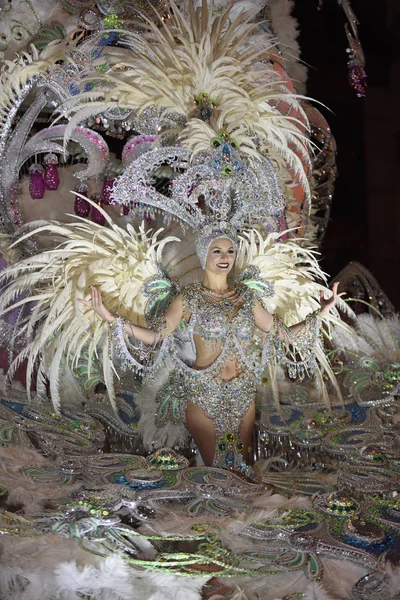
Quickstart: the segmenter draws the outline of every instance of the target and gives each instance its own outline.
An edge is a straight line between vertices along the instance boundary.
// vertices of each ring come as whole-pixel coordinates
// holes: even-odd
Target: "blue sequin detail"
[[[153,482],[143,483],[128,483],[128,482],[125,476],[120,476],[116,481],[116,483],[124,485],[138,491],[143,490],[148,490],[160,488],[164,487],[167,483],[163,480],[152,483]]]
[[[378,556],[383,552],[387,550],[394,543],[394,538],[387,533],[383,541],[378,543],[368,542],[360,540],[355,539],[348,535],[343,535],[343,541],[349,545],[355,547],[360,548],[367,551],[372,554]]]
[[[6,399],[1,399],[0,401],[3,405],[17,413],[28,418],[30,416],[24,413],[24,409],[25,405],[21,403],[14,402],[5,400]]]

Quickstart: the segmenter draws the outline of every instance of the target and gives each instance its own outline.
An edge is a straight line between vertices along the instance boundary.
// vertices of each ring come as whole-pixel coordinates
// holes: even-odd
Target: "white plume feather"
[[[96,206],[105,216],[109,227],[103,227],[80,218],[71,224],[47,223],[18,238],[17,244],[35,234],[44,232],[56,239],[63,240],[58,247],[25,259],[5,270],[0,277],[0,285],[7,282],[7,287],[0,299],[0,311],[5,312],[29,302],[36,302],[36,307],[31,313],[26,327],[34,338],[14,361],[9,372],[10,377],[27,357],[27,382],[37,366],[43,378],[46,364],[51,386],[51,395],[56,411],[60,411],[60,370],[65,362],[72,368],[76,363],[84,346],[88,346],[89,360],[93,356],[102,358],[105,380],[112,405],[116,409],[113,382],[115,372],[108,355],[108,326],[95,312],[79,304],[77,298],[90,298],[90,286],[96,286],[100,291],[107,308],[134,323],[144,323],[144,309],[146,300],[141,292],[143,283],[150,277],[156,274],[164,246],[171,241],[180,241],[175,237],[158,238],[163,229],[145,231],[143,224],[136,230],[130,226],[125,230],[116,225],[102,209]],[[14,302],[21,293],[25,294],[24,298]]]
[[[270,298],[263,298],[263,303],[268,312],[278,314],[287,326],[295,325],[320,308],[320,293],[331,295],[332,293],[326,285],[326,276],[319,266],[317,259],[318,253],[300,245],[305,240],[281,240],[288,232],[270,234],[264,240],[260,233],[254,229],[247,232],[242,232],[235,266],[238,273],[252,264],[260,269],[260,277],[272,283],[275,294]],[[316,355],[318,366],[315,370],[315,385],[323,402],[330,407],[330,401],[322,373],[327,375],[338,397],[342,401],[341,393],[335,376],[322,347],[317,346]],[[326,337],[331,337],[333,329],[338,329],[350,336],[352,329],[341,320],[337,310],[334,306],[322,319],[323,325],[322,331]],[[279,396],[274,362],[269,363],[269,378],[271,382],[273,395],[277,404]],[[349,308],[348,312],[355,318],[354,314]]]
[[[205,0],[197,8],[192,1],[186,2],[182,12],[172,0],[169,4],[174,18],[156,23],[145,17],[148,32],[144,35],[123,31],[124,48],[109,48],[98,60],[109,65],[109,71],[96,72],[96,60],[82,76],[82,82],[96,84],[93,89],[68,99],[61,108],[72,116],[68,131],[85,118],[113,107],[123,107],[141,111],[154,104],[164,116],[179,113],[185,120],[178,126],[182,143],[187,146],[193,155],[210,147],[210,141],[222,130],[228,131],[237,141],[241,151],[249,157],[265,152],[282,158],[309,195],[310,147],[307,135],[308,121],[301,104],[302,98],[294,93],[283,76],[265,59],[276,54],[274,42],[253,19],[260,8],[251,3],[244,3],[240,11],[235,11],[231,5],[215,13]],[[214,104],[213,113],[208,124],[196,118],[194,98],[205,92]],[[282,102],[289,110],[284,115],[278,110]]]

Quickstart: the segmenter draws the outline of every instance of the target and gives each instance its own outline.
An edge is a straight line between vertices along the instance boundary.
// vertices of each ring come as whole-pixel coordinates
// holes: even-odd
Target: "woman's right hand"
[[[103,303],[101,294],[97,288],[91,285],[91,300],[87,301],[80,298],[77,301],[92,309],[104,320],[110,323],[116,319],[109,310],[105,307]]]

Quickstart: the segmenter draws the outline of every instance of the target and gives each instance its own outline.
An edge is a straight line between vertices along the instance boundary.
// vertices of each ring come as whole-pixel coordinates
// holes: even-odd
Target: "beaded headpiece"
[[[237,230],[225,221],[219,221],[221,222],[214,221],[205,226],[197,237],[196,242],[196,251],[203,269],[205,269],[209,247],[215,239],[228,238],[232,243],[236,252],[238,245]]]
[[[221,132],[211,143],[211,149],[195,157],[191,164],[188,151],[181,146],[153,146],[128,165],[124,173],[116,182],[112,195],[115,202],[142,216],[149,214],[152,218],[162,214],[164,222],[178,221],[184,231],[188,226],[197,233],[196,250],[204,269],[209,246],[215,238],[228,238],[237,247],[237,231],[246,226],[259,225],[270,231],[279,231],[285,203],[273,165],[268,158],[261,156],[251,162],[240,153],[235,142],[227,132]],[[169,173],[170,182],[165,194],[155,182],[160,169]]]

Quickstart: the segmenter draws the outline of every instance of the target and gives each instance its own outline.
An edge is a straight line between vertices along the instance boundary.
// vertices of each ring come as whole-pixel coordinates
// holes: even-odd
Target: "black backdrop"
[[[399,42],[400,14],[397,0],[352,0],[352,6],[360,22],[359,31],[367,62],[368,86],[367,99],[357,98],[348,82],[347,65],[347,39],[344,31],[345,15],[336,0],[324,0],[322,9],[318,11],[318,0],[295,0],[294,16],[299,20],[302,58],[309,66],[308,73],[307,94],[323,103],[331,110],[321,109],[330,124],[338,146],[338,176],[330,221],[322,248],[324,269],[334,276],[351,260],[357,260],[370,269],[394,304],[400,308],[400,284],[396,281],[400,275],[398,262],[400,230],[397,218],[400,204],[396,171],[399,167],[398,153],[400,144],[399,119],[396,112],[395,94],[399,91],[399,77],[394,77],[394,68],[398,65],[396,51]],[[381,165],[375,159],[375,152],[388,153],[387,160]],[[377,205],[381,200],[385,215],[380,214]],[[382,180],[382,188],[378,190],[375,183]],[[376,130],[380,133],[375,140],[372,132]],[[386,184],[392,177],[393,187]],[[382,126],[376,121],[382,118]]]

